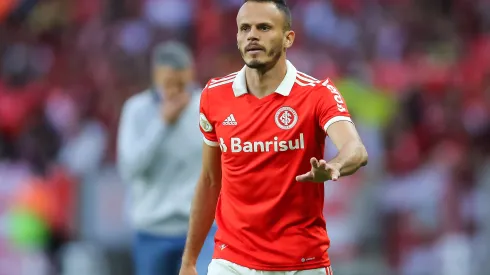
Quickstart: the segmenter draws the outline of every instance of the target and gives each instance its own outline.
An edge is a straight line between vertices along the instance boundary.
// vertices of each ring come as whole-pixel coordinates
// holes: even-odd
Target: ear
[[[285,32],[284,47],[284,48],[288,49],[289,48],[293,45],[295,37],[295,32],[290,30]]]

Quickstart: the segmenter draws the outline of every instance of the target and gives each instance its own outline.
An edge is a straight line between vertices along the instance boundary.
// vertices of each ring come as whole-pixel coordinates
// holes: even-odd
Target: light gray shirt
[[[201,167],[202,145],[202,135],[199,129],[199,109],[200,93],[193,93],[190,102],[174,125],[166,125],[163,121],[160,109],[161,104],[149,89],[132,97],[125,103],[122,111],[118,136],[118,167],[123,181],[129,185],[130,205],[130,214],[132,225],[136,230],[161,235],[183,235],[187,233],[191,202]]]

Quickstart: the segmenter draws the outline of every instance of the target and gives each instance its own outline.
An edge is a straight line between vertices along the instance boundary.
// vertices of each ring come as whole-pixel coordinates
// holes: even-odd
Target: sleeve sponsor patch
[[[200,113],[200,125],[203,130],[203,131],[207,132],[211,132],[213,129],[212,125],[210,123],[207,119],[205,115],[202,113]]]

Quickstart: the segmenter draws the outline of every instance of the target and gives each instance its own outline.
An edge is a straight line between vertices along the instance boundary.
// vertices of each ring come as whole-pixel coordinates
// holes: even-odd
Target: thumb
[[[312,181],[314,178],[313,173],[310,171],[306,173],[301,175],[296,176],[296,181],[301,182],[305,182]]]

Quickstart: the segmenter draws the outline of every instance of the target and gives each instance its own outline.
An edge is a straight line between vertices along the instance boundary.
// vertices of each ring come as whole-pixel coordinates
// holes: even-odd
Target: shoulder
[[[316,94],[327,91],[334,93],[338,93],[337,89],[330,78],[328,78],[318,79],[311,76],[302,72],[298,71],[297,74],[295,83],[300,87],[301,87],[306,91]]]
[[[321,82],[322,81],[314,77],[300,71],[298,71],[297,70],[295,83],[300,86],[303,87],[310,87],[309,90],[312,87],[317,87]]]
[[[219,77],[211,78],[206,85],[204,90],[206,90],[210,92],[210,93],[214,93],[219,92],[225,90],[229,90],[223,88],[231,88],[237,76],[238,72],[238,71],[227,75]]]
[[[132,112],[137,110],[146,108],[153,103],[153,100],[155,100],[154,95],[153,95],[151,90],[146,90],[133,95],[124,102],[123,108],[123,112]]]
[[[296,85],[296,89],[303,91],[304,93],[313,94],[317,94],[319,90],[320,91],[326,89],[326,83],[330,82],[329,81],[329,78],[322,79],[318,79],[314,77],[300,71],[297,71],[295,83]]]

